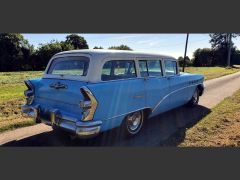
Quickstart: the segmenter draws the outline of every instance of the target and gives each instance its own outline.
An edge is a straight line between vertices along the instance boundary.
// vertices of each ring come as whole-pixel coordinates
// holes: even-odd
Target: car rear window
[[[77,57],[65,57],[55,58],[52,62],[47,73],[47,74],[60,75],[69,75],[82,76],[86,76],[89,64],[89,58],[81,56]]]
[[[112,60],[114,61],[109,61],[104,64],[102,71],[101,79],[104,81],[113,80],[122,79],[126,79],[136,77],[136,73],[135,62],[132,60]]]

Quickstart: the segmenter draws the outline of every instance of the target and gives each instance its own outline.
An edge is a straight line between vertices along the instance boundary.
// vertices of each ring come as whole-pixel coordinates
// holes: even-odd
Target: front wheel
[[[199,90],[197,87],[191,99],[188,103],[188,106],[192,107],[198,104],[199,100]]]
[[[142,128],[144,120],[144,115],[143,111],[137,111],[132,113],[128,115],[127,115],[122,125],[123,133],[124,137],[130,137],[135,135],[139,133]]]

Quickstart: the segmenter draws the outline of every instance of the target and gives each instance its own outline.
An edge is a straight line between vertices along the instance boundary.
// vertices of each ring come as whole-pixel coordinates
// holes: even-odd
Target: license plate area
[[[59,111],[55,109],[53,110],[49,110],[45,109],[41,111],[40,114],[40,119],[44,121],[49,124],[54,125],[58,125],[61,117]]]

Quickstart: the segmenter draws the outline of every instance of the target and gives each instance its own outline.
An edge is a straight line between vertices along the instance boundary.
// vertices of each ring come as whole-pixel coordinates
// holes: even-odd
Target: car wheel
[[[144,115],[143,111],[137,111],[127,115],[122,125],[123,133],[124,137],[130,137],[135,135],[139,133],[142,128],[144,120]]]
[[[198,104],[199,100],[199,90],[197,87],[191,99],[188,104],[188,106],[192,107]]]

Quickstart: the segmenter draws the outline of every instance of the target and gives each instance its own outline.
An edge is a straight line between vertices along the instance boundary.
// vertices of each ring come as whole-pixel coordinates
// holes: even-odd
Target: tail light
[[[24,82],[28,89],[24,91],[24,94],[26,98],[26,103],[27,105],[31,105],[33,103],[34,99],[34,87],[29,80],[25,81]]]
[[[84,98],[81,102],[80,100],[80,106],[83,110],[82,115],[82,121],[88,121],[92,120],[97,107],[97,103],[98,104],[96,99],[89,89],[86,87],[82,87],[80,90]]]

